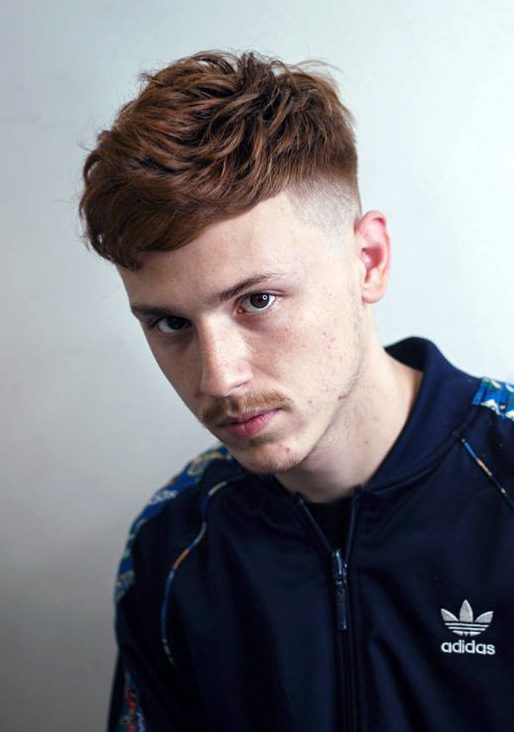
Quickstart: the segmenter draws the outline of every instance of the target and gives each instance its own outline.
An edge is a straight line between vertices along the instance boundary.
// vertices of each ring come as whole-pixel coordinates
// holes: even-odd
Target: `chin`
[[[253,445],[249,444],[243,448],[233,446],[226,444],[234,458],[244,467],[251,472],[263,474],[279,474],[288,472],[298,466],[303,460],[305,456],[301,455],[288,445],[265,444]]]

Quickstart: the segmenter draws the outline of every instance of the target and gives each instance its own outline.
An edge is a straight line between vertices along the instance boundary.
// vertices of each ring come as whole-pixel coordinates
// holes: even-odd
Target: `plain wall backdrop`
[[[84,250],[76,213],[82,162],[98,131],[111,123],[115,110],[135,94],[138,73],[204,48],[255,49],[293,62],[315,57],[334,63],[343,99],[356,116],[364,208],[380,208],[388,215],[393,244],[393,267],[389,293],[376,312],[384,343],[414,333],[432,338],[455,364],[474,373],[514,379],[513,306],[514,36],[513,0],[319,0],[263,0],[259,3],[109,0],[19,0],[0,9],[1,97],[0,120],[1,180],[1,380],[2,421],[0,667],[3,732],[90,732],[104,728],[114,653],[111,597],[115,571],[129,524],[151,493],[195,453],[212,442],[176,398],[153,363],[113,267]]]

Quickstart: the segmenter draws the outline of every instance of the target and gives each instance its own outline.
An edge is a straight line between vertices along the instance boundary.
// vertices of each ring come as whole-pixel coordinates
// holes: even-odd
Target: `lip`
[[[262,411],[243,414],[244,415],[229,416],[221,423],[220,428],[234,436],[251,438],[256,436],[264,430],[279,410],[276,409]]]

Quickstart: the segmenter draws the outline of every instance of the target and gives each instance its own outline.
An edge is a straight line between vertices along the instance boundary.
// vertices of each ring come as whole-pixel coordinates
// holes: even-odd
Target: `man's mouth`
[[[267,409],[262,409],[256,411],[246,412],[242,414],[228,415],[220,422],[220,426],[224,426],[236,423],[236,424],[240,424],[255,418],[271,410]]]
[[[247,412],[242,414],[228,415],[217,424],[221,431],[225,431],[233,436],[250,438],[255,436],[264,430],[278,412],[278,408],[274,408],[257,411]]]

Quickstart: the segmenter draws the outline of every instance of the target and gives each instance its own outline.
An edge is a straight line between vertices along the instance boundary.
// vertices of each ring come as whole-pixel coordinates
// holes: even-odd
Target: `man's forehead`
[[[250,287],[271,279],[282,279],[288,276],[297,276],[301,270],[303,258],[297,255],[297,250],[288,251],[285,247],[278,248],[247,246],[241,252],[227,244],[225,251],[207,251],[205,256],[198,256],[191,243],[182,249],[169,252],[153,252],[143,255],[141,268],[134,271],[119,267],[118,270],[128,292],[136,297],[138,293],[145,293],[151,291],[156,294],[170,290],[181,292],[196,291],[211,299],[218,294],[222,298],[224,292],[238,287],[244,281]]]
[[[120,274],[128,290],[136,291],[142,288],[166,286],[205,288],[206,283],[213,283],[218,291],[232,287],[241,279],[264,276],[267,272],[282,276],[309,266],[309,261],[320,257],[324,234],[318,229],[310,230],[296,219],[278,220],[271,218],[261,226],[247,226],[247,221],[222,222],[209,228],[196,239],[177,250],[167,251],[145,252],[140,256],[142,267],[135,271],[119,268]]]

